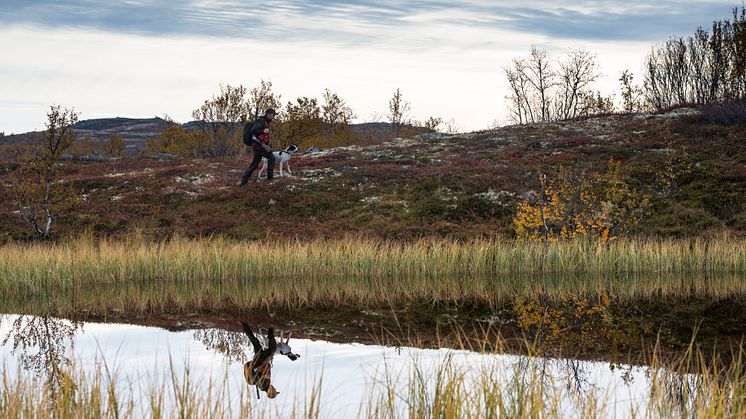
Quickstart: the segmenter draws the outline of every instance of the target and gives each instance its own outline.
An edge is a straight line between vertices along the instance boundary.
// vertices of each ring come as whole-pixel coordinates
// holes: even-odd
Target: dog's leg
[[[257,179],[261,179],[263,174],[266,173],[268,163],[266,158],[263,158],[262,161],[262,166],[258,174],[258,175]]]
[[[290,170],[289,163],[289,159],[286,163],[286,169],[288,173],[288,174],[292,175],[292,171]]]

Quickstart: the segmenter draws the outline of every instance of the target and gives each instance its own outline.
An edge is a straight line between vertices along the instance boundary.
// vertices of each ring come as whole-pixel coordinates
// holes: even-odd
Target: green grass
[[[708,240],[622,240],[600,249],[583,241],[552,243],[545,263],[542,256],[543,248],[540,244],[508,241],[478,240],[467,242],[424,240],[405,244],[352,238],[339,240],[248,242],[213,239],[190,240],[177,238],[166,242],[150,242],[136,239],[116,241],[81,239],[59,244],[11,244],[0,246],[0,290],[7,306],[12,301],[28,301],[42,296],[57,299],[71,299],[83,308],[100,310],[115,309],[150,311],[205,311],[238,310],[269,307],[384,305],[405,302],[473,303],[490,307],[519,295],[543,295],[553,298],[590,294],[608,294],[621,298],[689,295],[723,297],[746,294],[746,240],[722,237]]]

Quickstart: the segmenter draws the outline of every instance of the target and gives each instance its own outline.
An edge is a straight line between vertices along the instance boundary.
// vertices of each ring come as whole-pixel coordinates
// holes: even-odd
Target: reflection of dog
[[[273,327],[268,328],[267,339],[268,346],[265,350],[261,343],[251,330],[250,326],[244,322],[240,322],[242,328],[252,344],[254,351],[254,355],[251,361],[244,363],[244,375],[248,384],[256,386],[258,397],[260,390],[266,392],[269,398],[275,398],[279,393],[271,383],[271,370],[273,357],[277,353],[284,355],[294,361],[300,357],[299,355],[292,353],[289,343],[291,333],[286,340],[283,341],[283,333],[281,332],[279,345],[276,341]]]
[[[298,151],[298,147],[293,144],[282,151],[273,152],[276,162],[279,163],[279,175],[284,177],[283,170],[283,166],[289,174],[293,174],[292,173],[289,166],[289,161],[294,153]],[[267,167],[267,158],[262,158],[263,165],[259,172],[258,177],[260,178],[266,173]]]
[[[284,332],[282,330],[280,333],[280,340],[277,344],[276,353],[286,356],[293,361],[297,360],[300,356],[300,355],[292,353],[292,350],[289,345],[289,341],[292,335],[292,332],[290,332],[286,340],[283,343],[283,336]]]

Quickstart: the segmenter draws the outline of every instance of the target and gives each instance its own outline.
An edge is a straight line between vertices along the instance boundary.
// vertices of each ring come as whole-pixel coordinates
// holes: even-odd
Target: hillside
[[[609,159],[621,160],[622,169],[632,185],[652,191],[652,205],[635,229],[635,235],[686,236],[727,229],[739,234],[746,233],[746,129],[742,126],[720,126],[701,121],[692,110],[683,109],[660,115],[608,116],[569,122],[508,127],[475,133],[396,139],[379,145],[342,147],[295,155],[290,163],[293,174],[270,183],[252,183],[243,188],[234,186],[248,162],[249,157],[201,160],[162,160],[130,158],[104,162],[67,162],[66,172],[83,199],[72,213],[59,219],[53,231],[57,238],[89,232],[98,235],[123,235],[137,230],[150,237],[222,235],[238,238],[336,236],[349,233],[383,238],[509,236],[513,234],[512,218],[519,202],[538,188],[537,171],[553,172],[562,165],[577,170],[603,168]],[[5,216],[0,219],[0,234],[5,239],[28,237],[28,229],[14,213],[4,189],[0,200]],[[655,191],[658,180],[670,171],[676,177],[666,194]],[[15,164],[6,163],[0,173],[11,171]],[[0,176],[1,180],[10,187],[10,174]],[[110,126],[95,129],[115,129]]]

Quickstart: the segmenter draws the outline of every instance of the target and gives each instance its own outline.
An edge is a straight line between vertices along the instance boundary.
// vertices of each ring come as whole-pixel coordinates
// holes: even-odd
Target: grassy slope
[[[345,233],[360,233],[370,237],[401,239],[427,236],[456,238],[508,236],[512,234],[511,218],[523,193],[538,188],[536,172],[562,166],[599,169],[610,158],[621,160],[634,185],[654,190],[661,167],[668,167],[672,155],[664,150],[675,149],[675,169],[686,166],[691,169],[679,175],[671,195],[656,195],[653,212],[639,225],[639,232],[668,236],[696,235],[725,227],[740,233],[746,232],[746,128],[709,125],[670,114],[657,116],[617,116],[541,125],[512,127],[434,139],[404,139],[367,147],[353,147],[325,150],[321,153],[296,155],[291,162],[294,175],[269,184],[261,183],[240,190],[234,186],[247,162],[247,157],[173,162],[144,159],[129,159],[100,163],[73,163],[66,169],[85,199],[70,215],[60,218],[53,231],[57,239],[72,236],[86,230],[98,235],[123,235],[139,228],[147,237],[165,237],[175,233],[190,237],[219,234],[234,238],[261,238],[268,234],[293,238],[336,237]],[[13,212],[5,191],[0,190],[0,210],[10,216],[0,217],[0,241],[28,237],[28,229]],[[6,172],[14,166],[8,162],[0,173],[0,181],[9,182]]]

